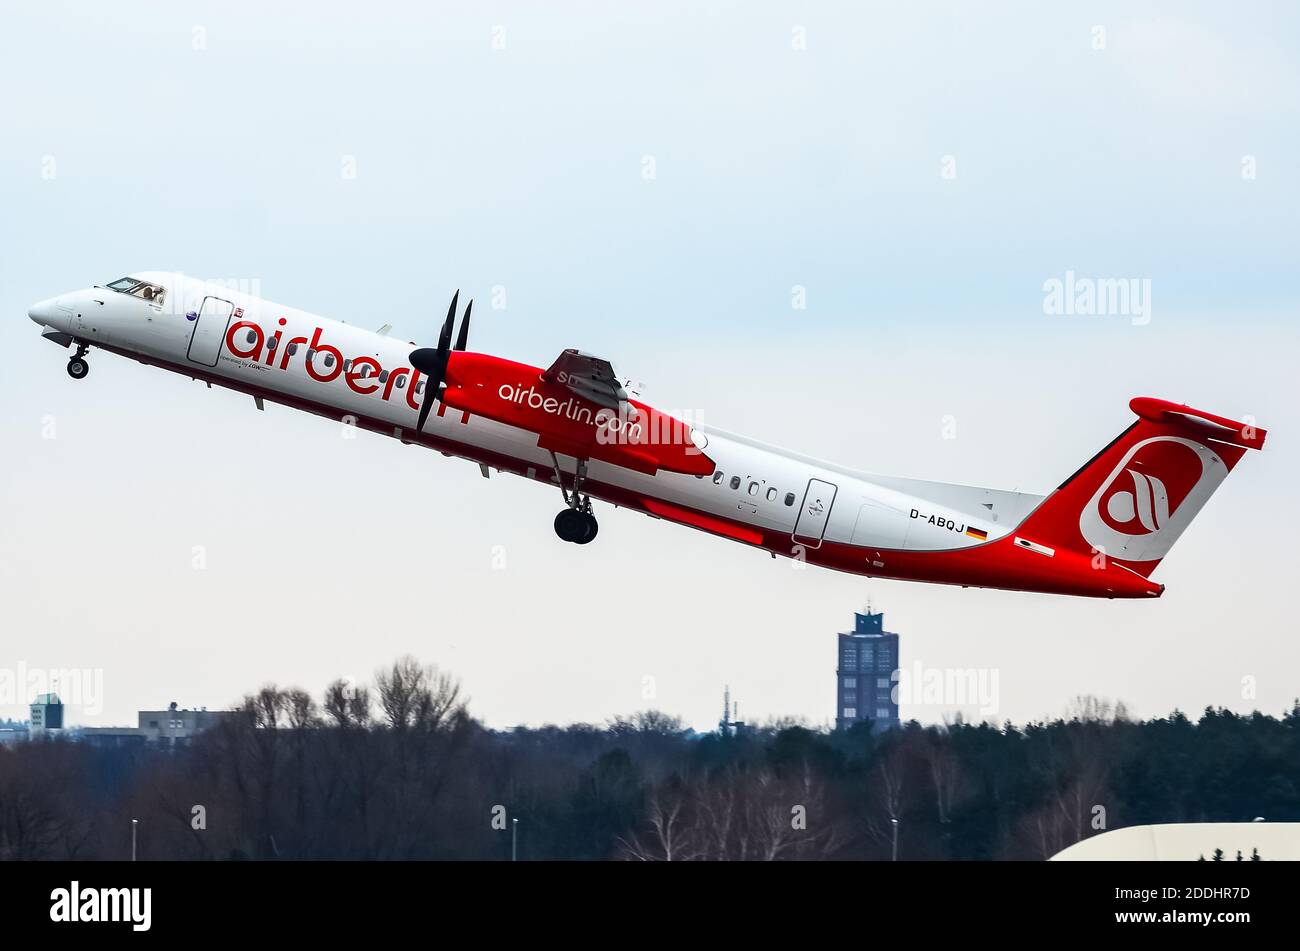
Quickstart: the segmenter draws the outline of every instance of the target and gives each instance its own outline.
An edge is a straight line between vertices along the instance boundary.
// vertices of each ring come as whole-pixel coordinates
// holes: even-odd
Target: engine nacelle
[[[541,369],[488,355],[456,351],[449,357],[443,401],[451,408],[537,433],[540,447],[577,458],[592,459],[650,474],[662,470],[702,476],[713,473],[715,464],[695,444],[689,424],[633,399],[615,409],[600,404],[561,383],[545,380]]]

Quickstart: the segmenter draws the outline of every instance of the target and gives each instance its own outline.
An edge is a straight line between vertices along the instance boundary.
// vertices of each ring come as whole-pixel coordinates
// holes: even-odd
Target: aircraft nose
[[[56,320],[59,313],[56,309],[58,298],[50,298],[33,304],[29,309],[28,314],[30,319],[42,326],[56,326]]]

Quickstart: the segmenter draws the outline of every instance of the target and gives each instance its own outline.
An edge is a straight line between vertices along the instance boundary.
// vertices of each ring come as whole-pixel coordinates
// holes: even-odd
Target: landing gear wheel
[[[554,527],[557,534],[563,541],[586,545],[597,536],[598,524],[592,512],[590,495],[582,495],[581,489],[586,478],[586,461],[582,459],[577,460],[571,491],[565,487],[564,476],[555,453],[550,452],[555,471],[555,480],[561,491],[567,507],[555,517]]]
[[[69,361],[67,365],[67,373],[75,380],[81,380],[88,374],[89,370],[88,362],[79,356],[74,356]]]
[[[587,535],[588,531],[584,514],[573,509],[564,509],[555,517],[554,526],[557,536],[564,541],[577,543]],[[594,532],[590,533],[594,536]]]
[[[581,512],[583,531],[582,536],[574,540],[577,544],[584,545],[592,541],[596,536],[598,532],[598,524],[596,518],[589,512]]]

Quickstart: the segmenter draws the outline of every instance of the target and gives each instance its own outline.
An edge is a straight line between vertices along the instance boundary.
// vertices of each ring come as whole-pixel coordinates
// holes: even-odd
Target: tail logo
[[[1146,533],[1153,532],[1161,525],[1167,523],[1169,514],[1167,494],[1163,481],[1153,476],[1149,476],[1126,468],[1125,473],[1133,478],[1133,491],[1116,490],[1107,498],[1105,514],[1108,522],[1125,524],[1137,517]],[[1117,480],[1116,485],[1122,484],[1122,480]]]
[[[1079,525],[1083,537],[1091,546],[1127,561],[1148,561],[1161,559],[1226,475],[1227,466],[1211,448],[1194,440],[1173,436],[1156,436],[1136,444],[1126,454],[1082,510]]]
[[[1133,453],[1117,476],[1113,477],[1102,493],[1099,506],[1102,519],[1107,526],[1116,531],[1135,536],[1155,533],[1166,526],[1198,482],[1203,469],[1195,453],[1178,442],[1163,441],[1146,443]]]

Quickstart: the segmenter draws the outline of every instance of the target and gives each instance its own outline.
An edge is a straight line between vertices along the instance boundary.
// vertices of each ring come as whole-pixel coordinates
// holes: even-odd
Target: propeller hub
[[[443,357],[436,348],[425,348],[416,349],[410,355],[409,359],[413,368],[430,377],[438,377]]]

